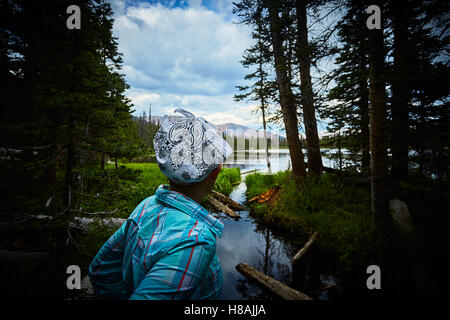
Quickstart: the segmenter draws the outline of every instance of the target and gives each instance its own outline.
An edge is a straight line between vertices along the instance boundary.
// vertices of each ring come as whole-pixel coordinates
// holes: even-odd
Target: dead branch
[[[252,267],[245,263],[240,263],[235,267],[239,272],[263,288],[268,290],[274,294],[286,300],[313,300],[312,298],[305,294],[297,290],[291,288],[282,283],[277,280],[270,277]]]
[[[335,287],[338,285],[335,283],[328,285],[322,288],[309,292],[310,295],[316,295],[331,288]]]
[[[299,250],[297,254],[293,257],[292,262],[292,264],[299,260],[308,250],[312,245],[316,239],[318,234],[318,231],[316,231],[310,238],[303,248]]]

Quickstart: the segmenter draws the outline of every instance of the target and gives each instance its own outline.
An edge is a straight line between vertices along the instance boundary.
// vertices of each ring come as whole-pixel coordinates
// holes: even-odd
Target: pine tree
[[[256,29],[252,34],[252,38],[256,40],[256,44],[247,50],[246,51],[241,62],[244,67],[248,68],[254,66],[255,71],[245,76],[245,80],[257,80],[250,86],[236,86],[241,93],[234,96],[235,101],[239,101],[249,99],[260,103],[258,108],[262,115],[265,144],[266,159],[269,175],[271,172],[271,167],[268,148],[269,148],[269,142],[267,136],[267,122],[266,120],[270,103],[275,100],[275,92],[274,81],[269,79],[269,74],[266,70],[266,65],[271,63],[270,41],[268,41],[268,30],[267,30],[260,11],[258,11],[259,16],[255,17]]]
[[[370,137],[371,165],[372,212],[375,224],[383,231],[389,218],[389,194],[387,154],[387,144],[386,125],[387,121],[386,102],[385,63],[385,49],[383,33],[383,26],[379,29],[375,29],[369,30],[368,47],[369,45],[369,71],[370,89],[369,93]]]
[[[316,175],[320,175],[322,170],[322,160],[320,150],[316,118],[315,114],[314,99],[310,70],[311,64],[311,50],[308,41],[308,35],[306,1],[304,0],[296,0],[297,35],[298,35],[296,52],[297,54],[299,67],[301,86],[301,102],[303,109],[303,116],[305,129],[307,149],[308,167],[308,172]]]
[[[321,110],[321,117],[330,119],[327,126],[328,130],[333,133],[337,132],[351,138],[354,150],[361,153],[360,164],[361,172],[366,175],[369,173],[370,164],[369,141],[368,76],[368,49],[367,44],[368,30],[366,26],[366,21],[367,17],[364,6],[357,2],[348,2],[346,12],[338,25],[338,34],[340,42],[339,53],[335,61],[338,66],[329,77],[334,79],[336,86],[330,89],[328,94],[329,106]]]
[[[287,60],[283,48],[283,42],[281,25],[279,16],[280,8],[279,4],[273,1],[267,1],[268,14],[270,23],[270,30],[271,34],[274,60],[279,93],[280,102],[286,133],[292,165],[292,170],[297,183],[301,183],[306,174],[306,171],[302,149],[302,145],[298,133],[298,122],[296,108],[295,98],[292,91],[291,84],[291,79],[289,79],[287,70],[288,68]]]
[[[30,156],[21,158],[21,164],[18,168],[29,170],[33,168],[43,170],[44,181],[54,185],[55,171],[58,166],[65,171],[65,185],[64,198],[67,205],[71,204],[79,182],[82,178],[76,169],[98,160],[91,157],[95,154],[103,159],[105,153],[123,156],[140,148],[127,148],[131,141],[137,141],[130,130],[131,116],[131,102],[123,94],[128,87],[120,70],[122,60],[117,48],[117,41],[112,35],[112,11],[110,5],[105,1],[84,0],[77,3],[81,10],[81,29],[69,30],[66,26],[66,8],[73,3],[63,0],[48,2],[33,2],[20,0],[5,3],[6,11],[14,17],[5,21],[3,27],[10,40],[1,41],[1,48],[10,54],[2,55],[3,78],[12,78],[10,82],[15,84],[16,89],[9,92],[2,90],[2,94],[10,104],[7,109],[16,108],[16,112],[6,111],[4,120],[8,123],[2,130],[5,134],[2,145],[21,150],[37,150]]]

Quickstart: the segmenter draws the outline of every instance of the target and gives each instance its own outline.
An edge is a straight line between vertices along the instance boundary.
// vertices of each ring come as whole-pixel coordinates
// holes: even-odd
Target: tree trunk
[[[57,169],[55,163],[51,163],[44,167],[43,174],[43,182],[45,185],[49,185],[52,186],[56,185],[57,179],[56,175]],[[53,158],[50,159],[53,160]]]
[[[287,62],[283,52],[281,30],[278,13],[279,12],[278,3],[274,1],[268,1],[270,28],[272,40],[273,52],[275,62],[276,76],[279,90],[280,102],[286,132],[286,136],[292,164],[292,170],[297,184],[301,183],[306,175],[306,171],[305,166],[301,143],[298,132],[298,124],[296,108],[293,94],[291,88],[290,81],[287,74]]]
[[[73,113],[73,110],[70,110],[68,119],[69,123],[68,130],[69,128],[68,135],[68,140],[66,168],[65,179],[66,189],[64,195],[64,199],[66,205],[69,206],[71,202],[72,190],[74,190],[73,185],[74,185],[73,172],[75,165],[75,121]]]
[[[105,170],[106,158],[106,153],[104,152],[102,153],[101,162],[101,169],[102,171]]]
[[[387,168],[386,133],[386,96],[384,74],[384,54],[383,29],[374,29],[369,31],[369,68],[370,90],[369,98],[370,100],[369,110],[370,114],[370,140],[371,162],[371,178],[372,200],[372,209],[373,219],[376,225],[384,229],[384,225],[389,216]]]
[[[367,83],[367,70],[366,63],[367,65],[366,51],[363,45],[364,38],[361,40],[359,54],[359,64],[360,74],[358,83],[359,97],[359,108],[361,120],[360,126],[361,134],[361,152],[362,156],[361,161],[361,166],[363,175],[367,176],[370,171],[370,143],[369,120],[369,101]]]
[[[304,0],[296,0],[296,9],[298,33],[298,45],[297,52],[299,63],[301,86],[301,98],[303,109],[303,115],[305,127],[307,149],[308,165],[308,172],[316,175],[320,175],[322,170],[322,161],[320,151],[318,132],[314,106],[312,85],[310,71],[310,57],[308,41],[307,19],[306,10],[306,4]]]
[[[391,134],[392,164],[391,178],[394,183],[406,178],[408,174],[408,138],[409,134],[408,113],[409,89],[408,80],[408,71],[409,67],[408,62],[408,27],[405,1],[393,4],[393,25],[394,43],[393,47],[394,55],[394,73],[392,81],[392,129]]]
[[[265,143],[265,147],[266,161],[268,169],[268,174],[272,174],[271,167],[271,165],[269,155],[269,142],[267,138],[266,122],[265,115],[265,107],[260,110],[262,110],[263,124],[264,135]]]
[[[263,50],[261,40],[259,40],[260,55],[259,62],[260,85],[261,110],[263,122],[264,137],[265,141],[265,145],[266,161],[268,169],[268,174],[272,174],[271,169],[271,165],[269,155],[269,143],[267,137],[266,120],[265,115],[266,105],[265,101],[264,84],[265,82],[263,68]]]

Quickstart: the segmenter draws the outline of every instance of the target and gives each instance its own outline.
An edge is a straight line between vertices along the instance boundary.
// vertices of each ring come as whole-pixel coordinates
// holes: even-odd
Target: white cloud
[[[240,63],[243,51],[250,46],[251,40],[248,30],[243,26],[225,22],[220,15],[203,7],[190,7],[186,9],[176,8],[167,8],[159,4],[152,6],[142,4],[137,7],[128,7],[125,15],[117,17],[114,30],[119,39],[119,49],[124,55],[124,63],[129,68],[125,71],[138,70],[159,83],[150,85],[143,77],[136,77],[132,75],[129,80],[132,86],[154,90],[161,90],[166,92],[197,93],[214,95],[233,92],[234,88],[234,81],[242,79],[245,73]]]
[[[234,24],[230,18],[232,5],[231,1],[214,2],[216,11],[207,9],[202,1],[188,1],[188,8],[167,7],[160,4],[152,5],[143,2],[136,5],[125,5],[123,1],[115,0],[113,5],[115,12],[114,36],[118,37],[119,51],[123,53],[124,65],[123,71],[131,88],[127,92],[133,103],[137,114],[147,110],[151,102],[153,115],[162,115],[179,107],[184,108],[217,124],[231,122],[258,128],[260,126],[258,117],[249,112],[254,108],[245,102],[236,103],[232,98],[237,92],[235,85],[242,84],[245,74],[250,72],[241,66],[240,61],[244,50],[251,46],[251,31],[244,25]]]

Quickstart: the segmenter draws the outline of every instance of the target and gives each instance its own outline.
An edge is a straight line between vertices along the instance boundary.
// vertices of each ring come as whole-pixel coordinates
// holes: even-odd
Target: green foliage
[[[287,180],[290,175],[290,171],[281,171],[272,175],[257,173],[246,175],[245,182],[247,186],[246,194],[248,199],[250,199],[267,191],[268,189],[280,184]]]
[[[289,172],[285,171],[272,176],[255,173],[246,177],[247,191],[247,199],[258,195],[277,185],[281,185],[282,188],[278,195],[278,199],[272,208],[268,209],[268,204],[251,204],[252,212],[255,216],[273,227],[281,229],[298,237],[307,234],[311,234],[315,231],[319,231],[320,237],[319,241],[323,250],[332,254],[337,258],[341,271],[350,273],[365,265],[379,253],[374,245],[375,241],[372,225],[370,205],[370,190],[355,187],[343,184],[337,176],[329,174],[324,174],[321,179],[311,178],[298,188],[294,181],[289,178]]]
[[[241,180],[240,168],[222,168],[222,169],[218,176],[214,186],[213,189],[225,195],[229,195],[232,191],[233,189]]]
[[[108,165],[105,170],[101,170],[95,167],[84,173],[89,187],[89,195],[82,196],[80,200],[80,205],[85,212],[110,212],[114,211],[116,216],[127,218],[138,204],[147,197],[153,195],[160,184],[168,184],[167,178],[161,173],[157,164],[149,163],[128,163],[116,169],[112,165]]]

